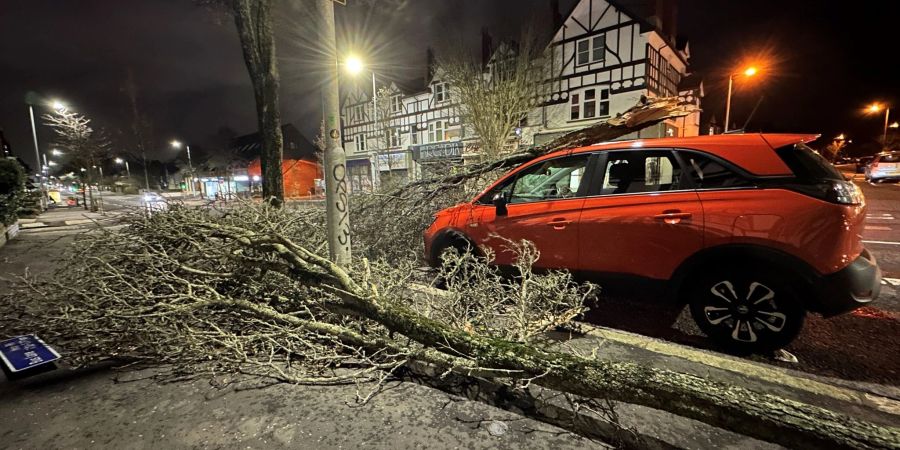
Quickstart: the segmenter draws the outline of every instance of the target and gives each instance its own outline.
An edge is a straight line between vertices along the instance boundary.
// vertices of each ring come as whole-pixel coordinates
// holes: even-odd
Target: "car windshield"
[[[841,173],[829,162],[814,150],[802,143],[790,145],[776,149],[776,153],[798,178],[806,180],[820,180],[824,179],[843,180]]]
[[[900,162],[900,153],[890,153],[892,154],[881,155],[879,158],[878,162],[881,163],[893,163]]]

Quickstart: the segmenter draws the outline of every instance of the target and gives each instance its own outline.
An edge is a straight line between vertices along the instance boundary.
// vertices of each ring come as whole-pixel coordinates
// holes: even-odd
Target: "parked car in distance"
[[[876,155],[872,161],[867,167],[865,171],[865,179],[869,182],[879,182],[887,180],[900,180],[900,152],[890,152]]]
[[[149,214],[156,212],[165,211],[168,209],[168,204],[166,198],[155,192],[141,188],[139,191],[142,211],[143,210]]]
[[[855,164],[857,165],[855,169],[856,173],[865,173],[867,166],[871,163],[875,156],[866,156],[862,157],[856,158]]]
[[[695,321],[710,338],[733,351],[742,353],[770,351],[787,345],[798,335],[808,311],[831,317],[863,306],[879,295],[881,274],[875,260],[860,241],[867,209],[861,190],[804,143],[818,138],[814,135],[784,134],[745,134],[653,139],[608,143],[547,154],[512,170],[469,202],[440,211],[424,234],[426,259],[438,266],[442,253],[448,250],[484,252],[489,247],[497,265],[512,265],[514,257],[496,237],[532,241],[540,252],[537,268],[570,270],[580,277],[603,280],[602,275],[624,275],[667,284],[668,300],[688,305]]]

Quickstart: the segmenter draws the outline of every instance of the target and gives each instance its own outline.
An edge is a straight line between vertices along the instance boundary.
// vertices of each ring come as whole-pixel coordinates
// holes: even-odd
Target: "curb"
[[[657,354],[677,358],[692,364],[698,364],[754,379],[769,384],[779,385],[795,391],[839,401],[896,416],[900,421],[900,400],[864,389],[829,383],[827,379],[798,371],[746,360],[740,358],[711,351],[701,350],[686,346],[619,330],[579,323],[582,332],[587,336],[611,341],[642,349]]]

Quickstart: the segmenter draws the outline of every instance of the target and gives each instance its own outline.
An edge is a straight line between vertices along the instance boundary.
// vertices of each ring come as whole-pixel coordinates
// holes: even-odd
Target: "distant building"
[[[515,137],[518,146],[540,145],[568,132],[590,126],[621,113],[637,103],[640,97],[681,96],[699,106],[703,93],[702,80],[689,72],[689,46],[686,40],[677,38],[675,24],[676,8],[673,0],[580,0],[565,14],[558,14],[557,2],[553,1],[553,31],[547,41],[544,58],[549,58],[553,72],[547,96],[524,120]],[[434,70],[434,58],[429,50],[426,77],[418,81],[381,84],[391,91],[387,134],[378,133],[381,126],[373,121],[372,86],[362,82],[344,95],[342,108],[343,146],[347,153],[348,173],[352,191],[368,190],[386,180],[401,182],[436,172],[450,171],[453,165],[478,157],[478,136],[466,134],[460,120],[458,106],[453,90]],[[667,121],[622,139],[699,135],[699,112],[683,118]],[[504,44],[494,47],[487,32],[482,34],[482,57],[487,71],[496,52],[509,50]]]
[[[283,142],[283,155],[282,170],[285,197],[305,197],[316,193],[316,180],[322,178],[317,148],[292,124],[284,124],[282,128]],[[204,197],[214,197],[215,193],[229,189],[238,194],[253,192],[261,190],[261,166],[260,157],[262,149],[262,136],[258,132],[235,138],[231,143],[230,152],[234,160],[232,167],[233,176],[230,182],[219,177],[202,178]]]

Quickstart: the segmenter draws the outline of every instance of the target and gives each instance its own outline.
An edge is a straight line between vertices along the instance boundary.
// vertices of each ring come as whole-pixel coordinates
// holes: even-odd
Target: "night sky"
[[[256,130],[254,99],[232,20],[186,0],[36,0],[22,1],[0,0],[0,124],[15,153],[30,163],[34,160],[25,97],[28,90],[67,102],[72,108],[93,118],[95,126],[107,128],[122,152],[133,147],[129,137],[131,112],[123,89],[129,68],[135,75],[141,109],[152,120],[154,144],[150,157],[168,159],[175,155],[166,143],[175,137],[198,146],[211,145],[216,130],[225,125],[242,135]],[[704,121],[714,115],[721,124],[724,116],[724,92],[729,70],[740,68],[743,62],[765,60],[763,73],[751,83],[737,82],[732,121],[743,124],[757,100],[764,97],[748,130],[817,132],[830,136],[843,132],[860,142],[880,136],[883,117],[864,116],[860,110],[873,100],[897,102],[900,95],[896,68],[897,42],[893,21],[900,16],[900,2],[854,2],[832,7],[821,1],[740,1],[679,0],[678,33],[689,37],[693,70],[705,78]],[[350,7],[336,7],[341,52],[352,50],[373,63],[378,74],[406,81],[424,73],[426,46],[440,47],[462,40],[477,49],[480,28],[487,26],[496,37],[515,37],[521,24],[549,21],[549,0],[349,0]],[[302,11],[303,0],[283,1],[277,10],[278,49],[282,79],[282,116],[312,138],[320,119],[318,44],[312,19]],[[50,141],[49,129],[40,126],[39,137],[43,144]],[[561,9],[566,10],[574,0],[561,0]]]

